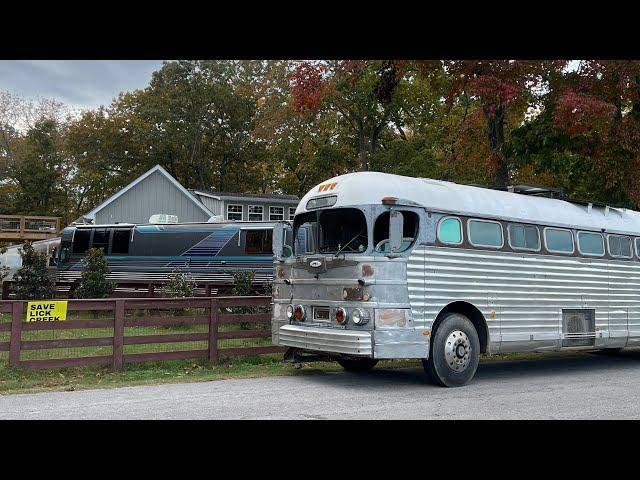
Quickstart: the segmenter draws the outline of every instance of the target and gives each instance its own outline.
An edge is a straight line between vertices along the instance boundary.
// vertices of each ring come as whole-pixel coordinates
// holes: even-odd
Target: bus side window
[[[272,230],[246,230],[245,245],[245,253],[262,254],[271,254],[273,249],[272,244]]]
[[[458,245],[462,243],[462,232],[461,221],[455,217],[446,217],[441,219],[438,225],[437,232],[438,240],[443,243]]]
[[[129,228],[124,229],[120,228],[116,228],[114,231],[112,245],[112,254],[117,255],[127,255],[129,252],[129,245],[131,234],[131,229]]]
[[[390,212],[386,211],[379,215],[374,225],[373,243],[376,252],[385,253],[391,253],[389,240],[390,236],[390,223],[391,219]],[[413,245],[418,234],[418,228],[419,218],[416,212],[400,210],[403,219],[402,226],[402,242],[400,248],[392,252],[397,253],[407,251]]]
[[[93,238],[91,244],[91,248],[97,248],[102,249],[105,255],[108,253],[108,248],[111,229],[104,228],[100,228],[94,230]]]
[[[81,254],[85,253],[89,248],[90,241],[91,231],[90,229],[78,229],[74,232],[73,243],[73,254]]]

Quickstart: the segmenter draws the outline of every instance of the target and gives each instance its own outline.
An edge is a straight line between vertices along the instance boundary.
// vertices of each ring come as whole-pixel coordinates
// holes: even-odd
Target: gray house
[[[265,195],[234,193],[210,192],[195,190],[187,190],[160,165],[157,165],[83,216],[94,224],[131,223],[148,223],[151,216],[155,214],[177,215],[179,223],[192,222],[205,222],[211,220],[286,220],[292,218],[299,201],[297,196],[271,194]]]

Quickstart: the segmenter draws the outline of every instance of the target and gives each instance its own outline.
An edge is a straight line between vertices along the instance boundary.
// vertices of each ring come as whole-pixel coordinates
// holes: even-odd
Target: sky
[[[92,109],[102,105],[108,105],[120,92],[147,87],[151,77],[151,73],[161,67],[162,60],[0,60],[0,89],[22,96],[33,99],[40,97],[56,99],[75,109]]]

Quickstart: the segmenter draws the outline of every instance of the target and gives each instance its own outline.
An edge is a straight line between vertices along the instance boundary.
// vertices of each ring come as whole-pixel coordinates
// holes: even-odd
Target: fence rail
[[[0,322],[0,332],[10,332],[9,341],[0,341],[0,351],[9,352],[9,365],[33,368],[51,368],[90,365],[111,365],[114,370],[120,370],[125,363],[152,361],[205,358],[214,363],[223,357],[267,354],[284,352],[284,348],[275,346],[264,340],[271,338],[270,328],[255,328],[260,324],[270,324],[270,313],[263,310],[270,309],[271,297],[265,296],[203,298],[199,297],[176,299],[140,299],[136,298],[91,300],[69,300],[67,304],[67,315],[73,317],[73,312],[84,314],[82,318],[51,322],[25,322],[26,301],[0,301],[0,314],[11,315],[11,321]],[[22,357],[23,352],[28,352],[67,348],[81,348],[86,347],[113,347],[110,354],[77,356],[62,358],[35,359]],[[124,346],[181,344],[185,342],[199,342],[207,347],[199,348],[144,352],[126,352]],[[191,327],[206,326],[204,331],[186,332],[129,334],[127,330],[136,327]],[[82,330],[83,338],[32,339],[24,338],[26,332],[67,331]],[[263,344],[225,347],[218,345],[222,340],[255,339]],[[93,332],[98,329],[108,329],[112,331],[112,335],[102,336]],[[177,315],[176,311],[187,312],[199,309],[198,314]],[[94,317],[111,313],[107,318],[89,318],[87,314]],[[141,310],[146,315],[136,316]],[[230,328],[235,324],[242,328]]]

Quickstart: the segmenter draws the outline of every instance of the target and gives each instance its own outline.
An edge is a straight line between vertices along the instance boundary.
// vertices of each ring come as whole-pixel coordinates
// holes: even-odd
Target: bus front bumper
[[[335,353],[358,356],[369,357],[373,357],[372,337],[371,332],[365,331],[351,331],[336,329],[317,327],[305,327],[293,325],[282,325],[279,330],[279,345],[299,348],[301,349]]]
[[[401,329],[366,331],[357,331],[318,327],[291,325],[280,326],[278,333],[278,345],[299,348],[299,349],[355,356],[375,358],[427,358],[429,347],[428,337],[424,336],[422,329]]]

